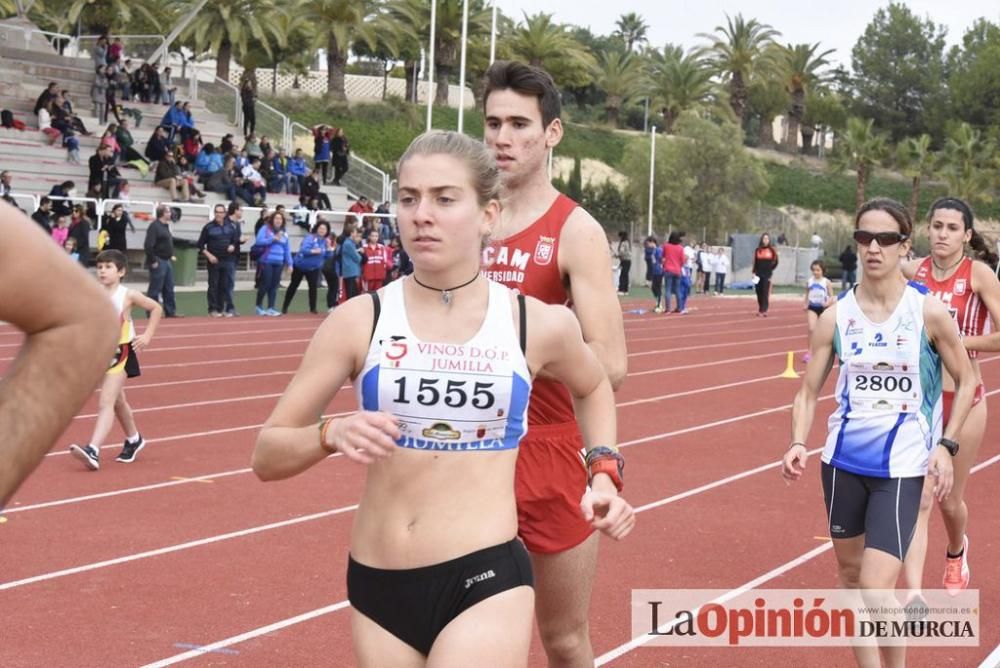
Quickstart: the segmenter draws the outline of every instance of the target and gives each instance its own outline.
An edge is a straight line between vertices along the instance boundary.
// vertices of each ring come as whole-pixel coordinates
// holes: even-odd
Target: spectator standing
[[[715,294],[720,295],[724,294],[725,281],[729,270],[730,263],[729,258],[724,248],[717,249],[714,259],[715,285]]]
[[[317,295],[320,275],[326,259],[332,252],[329,247],[328,239],[330,235],[330,228],[327,222],[322,220],[317,222],[310,234],[303,239],[301,246],[294,258],[292,276],[284,297],[282,313],[287,315],[288,309],[303,278],[307,280],[308,290],[309,313],[317,314]]]
[[[229,286],[234,280],[238,249],[240,241],[238,225],[227,217],[227,208],[222,204],[215,204],[213,212],[213,220],[204,226],[197,243],[198,250],[206,257],[208,274],[208,289],[207,296],[209,317],[222,317],[229,298]]]
[[[67,238],[75,240],[76,245],[76,249],[79,254],[78,260],[85,269],[89,267],[90,254],[89,235],[92,228],[91,221],[86,217],[83,206],[78,204],[73,206],[72,214],[70,218],[68,237]]]
[[[759,309],[757,317],[767,317],[767,312],[769,308],[769,301],[773,271],[778,265],[779,258],[777,252],[771,244],[769,233],[763,233],[760,238],[759,244],[755,252],[752,274],[757,280],[755,287]]]
[[[100,125],[105,125],[107,122],[107,94],[109,83],[106,73],[106,65],[101,65],[96,67],[95,72],[95,77],[91,87],[91,98],[94,105],[95,115]]]
[[[356,226],[351,230],[349,237],[342,242],[340,250],[340,274],[344,284],[345,299],[349,299],[361,293],[361,256],[359,250],[361,243],[361,232],[360,227]]]
[[[292,260],[286,228],[285,215],[277,210],[260,229],[256,237],[255,246],[265,247],[258,261],[258,267],[260,278],[256,299],[256,313],[260,316],[281,316],[281,312],[275,309],[278,289],[283,268],[291,268]],[[267,310],[263,308],[265,294],[268,302]]]
[[[349,156],[350,150],[349,143],[344,132],[343,128],[338,128],[331,142],[332,156],[332,160],[334,167],[334,179],[333,184],[337,186],[341,186],[341,179],[349,171]]]
[[[334,131],[326,125],[313,126],[314,146],[314,164],[322,173],[322,184],[325,185],[329,183],[329,167],[332,156],[332,140],[334,135]]]
[[[619,295],[628,295],[630,284],[630,273],[632,253],[631,243],[629,239],[627,231],[623,230],[619,232],[619,240],[616,253],[620,269],[619,273],[618,292]]]
[[[846,291],[854,286],[856,282],[857,256],[852,246],[849,243],[839,257],[842,267],[842,290]]]
[[[257,93],[255,84],[252,78],[246,76],[240,90],[240,95],[243,113],[243,133],[246,139],[255,133],[256,121],[255,107],[257,99]]]
[[[680,290],[684,264],[685,260],[684,249],[681,243],[683,235],[679,232],[671,232],[663,248],[664,290],[664,313],[681,312],[681,297]],[[671,311],[671,295],[677,295],[677,307],[675,311]]]
[[[387,247],[379,242],[379,232],[373,228],[368,234],[368,243],[362,248],[363,259],[362,273],[364,281],[364,291],[369,292],[378,290],[385,284],[388,273],[389,261],[389,252]]]
[[[128,213],[125,210],[122,204],[115,204],[112,208],[110,214],[102,219],[101,230],[107,232],[108,236],[108,241],[106,246],[101,250],[117,250],[127,255],[127,242],[126,231],[131,230],[134,234],[136,231]]]
[[[147,296],[160,303],[161,292],[165,318],[184,317],[176,312],[173,271],[174,251],[173,239],[170,227],[171,211],[167,205],[159,205],[155,213],[156,217],[147,229],[144,245],[146,260],[146,266],[149,270],[149,284]]]

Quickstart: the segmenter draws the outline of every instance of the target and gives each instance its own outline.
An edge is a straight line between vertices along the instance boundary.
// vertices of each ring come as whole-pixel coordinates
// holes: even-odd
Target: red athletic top
[[[980,336],[986,331],[988,311],[971,286],[972,278],[973,260],[967,257],[962,259],[953,275],[943,281],[934,280],[932,269],[932,259],[928,257],[922,261],[914,277],[914,281],[925,285],[931,293],[943,302],[957,323],[962,336]],[[977,357],[976,351],[969,351],[970,357]]]
[[[545,303],[567,305],[569,297],[557,263],[558,245],[562,227],[578,204],[561,193],[546,212],[526,229],[503,240],[493,240],[483,253],[484,274],[489,278],[523,294],[534,297]],[[529,406],[529,424],[554,424],[575,422],[572,400],[568,390],[561,384],[537,378],[533,383]]]

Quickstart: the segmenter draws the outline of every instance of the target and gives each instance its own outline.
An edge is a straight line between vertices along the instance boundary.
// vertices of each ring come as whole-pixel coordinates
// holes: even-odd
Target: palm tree
[[[635,45],[646,42],[647,40],[648,25],[642,16],[635,12],[621,15],[616,22],[616,30],[612,33],[621,38],[625,43],[627,52],[631,53]]]
[[[921,187],[921,180],[925,178],[932,179],[935,169],[935,163],[937,158],[930,150],[930,135],[923,134],[919,137],[906,139],[897,146],[896,160],[905,175],[912,179],[912,186],[909,210],[912,220],[916,220]]]
[[[234,56],[241,57],[249,52],[251,39],[269,54],[271,44],[280,41],[280,35],[272,20],[276,7],[272,0],[213,0],[202,9],[181,33],[180,38],[188,42],[196,54],[210,52],[216,56],[216,76],[225,81],[229,80],[230,61]],[[199,0],[178,0],[175,6],[177,14],[184,15],[192,10]]]
[[[350,45],[359,39],[365,41],[371,49],[375,47],[375,20],[378,8],[375,0],[303,0],[297,10],[305,20],[314,26],[314,48],[325,48],[327,63],[327,94],[335,99],[346,100],[345,79],[345,72]]]
[[[626,104],[639,92],[641,73],[638,66],[638,62],[631,53],[625,53],[614,51],[601,52],[599,65],[594,69],[594,83],[606,93],[605,107],[607,118],[607,122],[615,127],[619,127],[619,116],[621,107]]]
[[[444,105],[448,103],[449,85],[459,66],[462,24],[463,0],[437,0],[436,17],[434,66],[436,78],[435,104]],[[395,0],[391,5],[391,12],[395,15],[403,17],[403,22],[409,25],[411,35],[417,38],[423,46],[429,41],[429,32],[431,3],[427,0]],[[484,35],[488,36],[491,28],[491,11],[487,8],[485,0],[469,0],[468,35],[470,46],[475,38]]]
[[[887,154],[886,138],[873,129],[873,119],[863,120],[852,116],[847,122],[846,131],[839,137],[829,164],[832,169],[838,172],[849,170],[855,171],[857,176],[856,191],[856,210],[860,209],[865,200],[865,190],[874,165],[884,159]]]
[[[826,57],[835,51],[830,49],[818,54],[819,43],[811,45],[803,44],[780,46],[781,68],[786,88],[791,98],[787,118],[787,130],[786,145],[789,152],[797,152],[799,130],[806,111],[806,96],[809,89],[828,80],[830,75],[819,72],[822,68],[830,64]]]
[[[110,32],[114,27],[123,28],[131,21],[134,12],[145,18],[155,26],[159,26],[159,21],[154,11],[157,3],[146,0],[74,0],[68,9],[67,17],[70,24],[75,24],[79,18],[84,24],[101,33]]]
[[[712,72],[700,58],[696,50],[685,54],[680,47],[667,45],[662,52],[652,51],[648,54],[651,64],[646,86],[654,108],[658,108],[664,120],[664,130],[669,134],[673,132],[674,124],[683,111],[707,106],[713,98]]]
[[[774,78],[758,77],[753,78],[749,86],[748,105],[748,113],[751,118],[756,118],[758,122],[757,135],[757,147],[771,149],[775,148],[775,142],[773,128],[774,119],[787,109],[789,105],[789,95],[781,81]]]
[[[716,34],[701,34],[700,37],[710,40],[710,45],[704,47],[703,52],[716,70],[729,85],[730,104],[738,120],[742,124],[745,116],[749,82],[755,74],[774,68],[775,64],[766,51],[766,47],[781,34],[769,25],[760,23],[755,19],[745,20],[740,13],[733,19],[726,15],[727,25],[715,27]]]
[[[942,152],[942,166],[939,170],[949,189],[949,194],[973,202],[987,203],[993,200],[992,187],[996,179],[994,158],[996,149],[996,141],[991,138],[984,138],[980,131],[963,122],[949,133]]]
[[[590,74],[596,64],[595,60],[570,33],[568,27],[553,22],[551,14],[539,13],[531,16],[525,15],[524,24],[519,23],[506,42],[513,57],[535,66],[544,67],[561,86],[583,85],[590,82]]]

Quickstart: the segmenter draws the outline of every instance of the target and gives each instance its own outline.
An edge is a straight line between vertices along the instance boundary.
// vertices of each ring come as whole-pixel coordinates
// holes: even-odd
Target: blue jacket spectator
[[[216,172],[223,168],[223,157],[221,153],[214,151],[214,146],[211,144],[206,144],[196,158],[194,165],[196,173],[201,176],[207,176]]]
[[[295,156],[289,160],[288,165],[289,172],[300,179],[304,179],[309,173],[309,168],[304,157],[302,157],[301,149],[296,151]]]
[[[292,258],[287,235],[284,230],[283,216],[280,213],[275,215],[281,217],[282,221],[282,225],[278,232],[280,232],[280,238],[277,237],[271,225],[263,225],[257,235],[255,243],[269,246],[269,248],[259,260],[257,264],[284,265],[290,267],[292,266]]]
[[[309,234],[303,240],[299,250],[294,257],[294,268],[298,269],[303,272],[309,272],[319,270],[322,266],[326,258],[332,254],[332,250],[327,249],[327,240],[315,234]],[[312,252],[318,247],[322,252],[318,253]]]
[[[361,274],[361,258],[354,236],[361,236],[357,233],[344,240],[340,250],[341,260],[341,269],[340,276],[345,279],[358,278]]]

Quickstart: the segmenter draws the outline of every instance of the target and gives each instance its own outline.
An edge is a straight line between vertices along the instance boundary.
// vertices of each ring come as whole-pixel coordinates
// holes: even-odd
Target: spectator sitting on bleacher
[[[89,158],[89,171],[88,190],[93,193],[99,198],[113,198],[117,196],[120,175],[115,165],[112,147],[108,144],[102,143],[95,154]]]
[[[50,231],[50,235],[57,245],[62,246],[68,237],[69,229],[69,220],[68,216],[60,215],[54,217],[54,223]]]
[[[234,161],[236,170],[241,172],[243,168],[250,164],[250,155],[249,157],[245,148],[240,151],[234,156]]]
[[[235,147],[233,143],[233,134],[226,134],[222,139],[219,146],[219,152],[224,156],[234,152]]]
[[[316,200],[318,201],[318,206],[325,210],[331,210],[331,204],[328,196],[321,191],[321,187],[319,181],[321,168],[318,164],[313,169],[309,175],[305,177],[302,188],[302,194],[307,197],[309,202]]]
[[[173,144],[176,133],[180,131],[183,119],[182,103],[178,100],[164,115],[161,121],[160,125],[168,129],[168,140]]]
[[[208,174],[205,183],[206,189],[213,192],[224,194],[229,201],[235,200],[237,196],[236,182],[233,176],[234,166],[234,159],[231,157],[226,157],[223,167]],[[221,158],[219,154],[215,153],[212,160],[216,157]],[[246,196],[252,198],[252,194],[247,193]]]
[[[255,135],[251,132],[244,145],[243,150],[245,153],[247,158],[250,159],[255,157],[262,158],[264,154],[258,141]]]
[[[108,125],[99,142],[99,146],[109,146],[112,150],[112,156],[116,164],[122,151],[117,139],[117,133],[118,125],[114,123]]]
[[[273,152],[273,147],[270,141],[267,136],[262,135],[259,144],[262,156],[262,160],[263,159]]]
[[[277,193],[286,192],[290,194],[299,194],[299,188],[298,180],[292,176],[290,169],[290,165],[284,149],[280,148],[277,155],[272,158],[271,164],[270,191]]]
[[[57,118],[62,120],[78,133],[88,137],[90,134],[81,119],[76,115],[73,104],[69,96],[69,90],[64,90],[55,99],[57,107],[52,110],[53,126],[58,127],[55,122]]]
[[[43,196],[40,200],[38,209],[30,217],[37,223],[51,236],[52,228],[52,202],[47,196]]]
[[[155,185],[168,190],[173,201],[184,201],[191,202],[195,201],[191,196],[187,180],[184,176],[172,152],[167,152],[158,163],[154,177]]]
[[[192,165],[185,155],[181,154],[177,159],[177,164],[181,171],[181,174],[188,184],[189,190],[195,198],[204,199],[205,193],[197,187],[198,180]]]
[[[59,128],[53,127],[52,122],[51,110],[54,106],[54,102],[51,98],[49,102],[38,110],[38,126],[41,133],[45,136],[49,143],[53,143],[62,137],[64,132]]]
[[[304,181],[309,172],[308,166],[301,149],[296,149],[294,156],[288,160],[288,170],[297,187],[295,193],[302,193]]]
[[[47,105],[51,98],[55,97],[57,93],[58,85],[56,82],[50,82],[45,90],[41,93],[37,99],[32,112],[37,115],[40,109]]]
[[[189,102],[184,102],[181,109],[180,116],[181,125],[180,129],[181,137],[186,138],[195,131],[195,124]]]
[[[116,138],[121,151],[121,158],[123,163],[133,165],[144,174],[147,170],[148,166],[147,160],[133,148],[134,140],[129,129],[129,118],[123,118],[116,131]]]
[[[194,166],[200,180],[207,183],[209,177],[216,172],[223,169],[224,163],[222,154],[218,153],[212,143],[207,143],[202,148],[194,160]]]
[[[132,101],[132,73],[130,70],[131,64],[131,60],[126,60],[118,69],[115,75],[115,82],[121,91],[123,101]]]
[[[59,198],[72,198],[75,194],[75,183],[72,181],[66,181],[52,187],[48,195],[52,200],[53,204],[52,211],[57,216],[69,216],[72,210],[72,202],[68,199],[56,199]]]
[[[187,157],[188,161],[193,164],[201,151],[202,145],[202,139],[199,131],[194,130],[183,139],[182,145],[182,149],[185,157]]]
[[[158,126],[154,131],[147,143],[145,151],[145,155],[151,163],[161,161],[166,154],[170,152],[170,143],[167,137],[168,130],[162,126]]]
[[[273,150],[269,150],[265,152],[265,156],[261,160],[258,169],[268,191],[272,192],[270,186],[272,185],[273,169],[273,162],[275,155]]]

